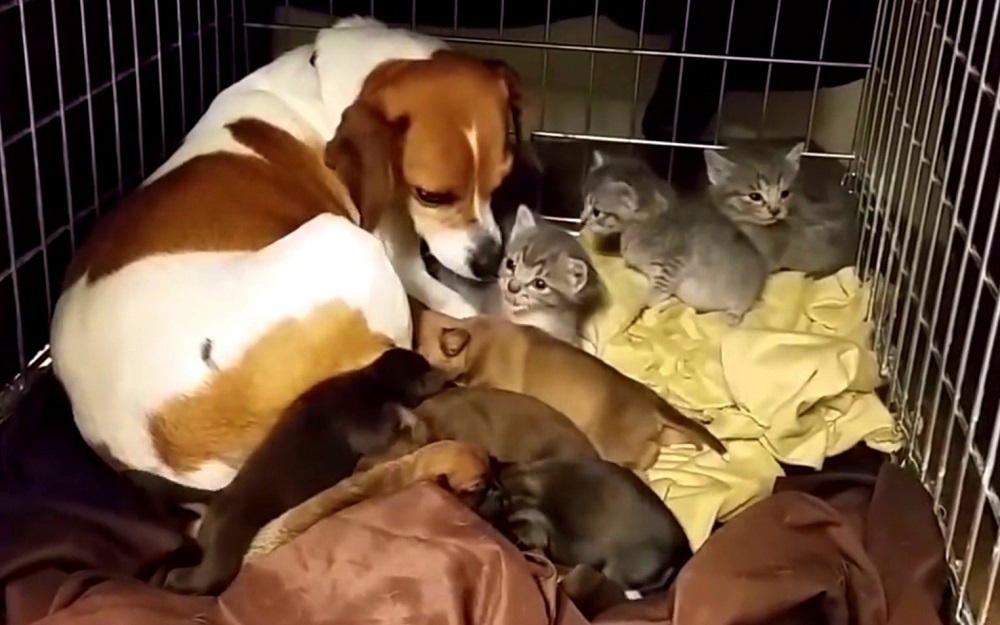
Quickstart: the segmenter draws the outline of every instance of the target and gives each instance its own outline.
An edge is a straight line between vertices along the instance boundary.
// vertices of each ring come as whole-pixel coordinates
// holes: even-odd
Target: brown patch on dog
[[[400,169],[402,138],[408,126],[407,118],[390,123],[369,105],[363,102],[355,102],[344,111],[337,134],[327,145],[325,152],[326,165],[337,172],[338,176],[351,191],[351,197],[361,212],[361,227],[371,230],[378,224],[384,211],[389,208],[403,205],[406,189]]]
[[[435,222],[449,228],[462,228],[478,222],[480,205],[484,204],[512,167],[512,152],[507,129],[512,126],[519,143],[523,94],[520,81],[515,71],[501,61],[486,61],[460,52],[441,50],[428,59],[406,59],[388,61],[378,66],[366,79],[359,100],[368,104],[391,122],[408,121],[401,152],[403,177],[413,192],[412,214],[415,221]],[[475,129],[475,146],[471,145],[466,133]],[[427,196],[435,197],[435,201],[427,203]]]
[[[389,172],[396,158],[379,163],[379,154],[387,156],[395,144],[369,154],[345,153],[334,159],[324,158],[323,146],[310,146],[283,130],[258,119],[244,118],[227,125],[235,140],[253,150],[258,156],[221,152],[199,155],[126,197],[115,210],[104,216],[71,262],[63,284],[65,289],[86,274],[91,282],[151,254],[196,251],[254,251],[266,247],[322,213],[341,214],[371,231],[378,223],[382,208],[372,216],[363,214],[373,206],[352,198],[366,198],[366,188],[380,184],[388,189],[398,181]],[[386,134],[372,135],[368,127],[349,123],[341,125],[334,140],[342,143],[356,141],[371,147]],[[346,183],[326,165],[325,159],[353,172]]]
[[[248,349],[235,365],[214,374],[204,386],[187,396],[170,401],[150,420],[150,431],[155,450],[164,462],[176,471],[191,471],[211,459],[230,461],[237,465],[263,440],[280,415],[297,397],[322,380],[368,365],[393,345],[389,337],[371,331],[362,313],[344,303],[334,302],[320,307],[303,319],[288,319],[277,324]]]

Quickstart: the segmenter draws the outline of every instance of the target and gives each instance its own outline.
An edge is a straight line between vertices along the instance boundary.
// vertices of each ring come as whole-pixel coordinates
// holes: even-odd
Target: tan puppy
[[[413,428],[414,436],[397,439],[385,452],[366,456],[357,464],[360,470],[407,453],[420,446],[420,424],[426,429],[427,440],[453,440],[477,445],[502,462],[524,463],[551,458],[568,460],[599,459],[599,454],[587,437],[570,419],[547,404],[531,396],[509,391],[489,388],[456,387],[445,390],[424,400],[415,410],[418,419]]]
[[[481,316],[458,320],[413,304],[416,348],[432,365],[448,374],[459,384],[475,387],[489,387],[522,393],[539,399],[566,415],[586,434],[604,459],[637,470],[649,468],[655,462],[660,445],[687,442],[706,445],[725,456],[725,446],[702,425],[686,417],[646,386],[624,375],[599,359],[535,328],[516,324],[497,318]]]

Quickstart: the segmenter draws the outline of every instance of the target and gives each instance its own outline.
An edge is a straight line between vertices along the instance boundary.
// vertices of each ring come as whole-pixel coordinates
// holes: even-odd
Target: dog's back
[[[527,462],[548,458],[574,459],[599,457],[598,453],[582,431],[564,415],[538,399],[518,393],[496,389],[459,387],[447,390],[426,400],[417,408],[416,413],[427,426],[433,438],[437,440],[456,440],[476,444],[501,461],[510,462]]]

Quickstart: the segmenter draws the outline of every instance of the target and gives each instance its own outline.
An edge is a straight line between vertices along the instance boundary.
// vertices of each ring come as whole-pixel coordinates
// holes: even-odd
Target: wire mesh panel
[[[173,0],[167,3],[142,0],[0,0],[0,167],[0,350],[0,381],[6,382],[18,376],[47,344],[49,319],[71,254],[87,234],[96,216],[137,184],[173,150],[215,94],[247,71],[242,36],[242,7],[234,0]]]
[[[987,622],[995,588],[1000,549],[997,539],[998,500],[995,495],[999,388],[989,381],[997,375],[996,337],[1000,312],[996,279],[1000,262],[993,246],[1000,204],[1000,154],[993,143],[998,115],[997,89],[1000,64],[996,39],[997,4],[978,0],[956,1],[882,1],[878,21],[879,34],[873,67],[864,98],[856,164],[857,188],[866,216],[860,263],[864,272],[878,281],[878,295],[871,311],[883,364],[891,382],[891,399],[906,428],[908,459],[929,486],[938,507],[960,600],[955,616],[981,623]]]

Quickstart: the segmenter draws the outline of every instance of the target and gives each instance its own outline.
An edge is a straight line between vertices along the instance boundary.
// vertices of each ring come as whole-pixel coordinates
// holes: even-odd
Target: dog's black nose
[[[470,267],[474,276],[479,279],[484,280],[496,279],[500,263],[503,257],[503,251],[499,242],[494,240],[490,240],[477,246],[470,263]]]

